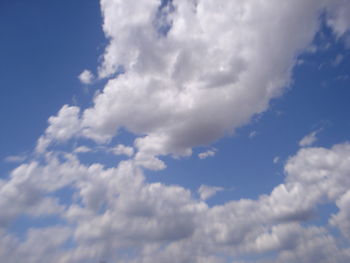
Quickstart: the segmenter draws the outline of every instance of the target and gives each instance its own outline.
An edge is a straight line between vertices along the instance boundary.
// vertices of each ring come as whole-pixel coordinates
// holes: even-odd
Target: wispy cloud
[[[253,131],[249,133],[249,138],[251,139],[257,136],[258,134],[258,132],[257,131]]]
[[[213,148],[213,149],[208,150],[204,152],[199,153],[198,156],[199,158],[203,160],[204,159],[211,157],[214,157],[216,155],[217,149]]]
[[[27,158],[27,156],[22,154],[20,155],[14,155],[8,156],[4,158],[4,161],[10,163],[19,163],[25,161]]]
[[[314,144],[317,140],[317,134],[322,130],[317,130],[315,131],[314,131],[308,134],[299,141],[299,146],[304,147],[310,146]]]
[[[200,194],[200,199],[205,201],[206,200],[212,197],[217,193],[224,190],[224,188],[223,187],[211,186],[205,185],[201,185],[198,190],[199,196]]]

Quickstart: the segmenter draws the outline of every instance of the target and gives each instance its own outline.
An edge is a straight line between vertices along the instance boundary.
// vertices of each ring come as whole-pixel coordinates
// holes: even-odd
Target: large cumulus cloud
[[[346,34],[349,23],[345,14],[349,4],[343,1],[312,0],[287,2],[282,4],[278,1],[257,2],[253,1],[242,1],[238,4],[230,1],[189,1],[185,0],[167,1],[147,0],[135,2],[102,0],[101,7],[104,20],[103,29],[110,41],[105,51],[99,71],[100,78],[111,77],[101,94],[96,95],[93,107],[84,110],[80,117],[75,107],[63,107],[56,119],[51,119],[51,124],[44,137],[39,140],[39,148],[44,148],[53,140],[64,140],[76,136],[83,136],[99,142],[108,142],[122,127],[140,137],[134,141],[138,151],[135,158],[139,160],[139,164],[151,169],[161,169],[166,166],[154,156],[171,154],[177,156],[190,155],[193,147],[200,145],[206,145],[229,133],[250,120],[252,116],[266,110],[271,99],[281,94],[291,81],[291,72],[297,57],[312,41],[319,27],[320,16],[323,12],[327,13],[328,22],[339,36]],[[65,127],[60,127],[59,122],[68,123]]]

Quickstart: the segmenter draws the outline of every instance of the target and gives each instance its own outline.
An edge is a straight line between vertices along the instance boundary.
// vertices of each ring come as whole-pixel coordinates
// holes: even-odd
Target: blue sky
[[[224,1],[156,1],[144,0],[137,2],[107,0],[95,1],[5,1],[0,2],[0,86],[2,90],[0,116],[2,122],[0,166],[0,259],[9,262],[100,262],[193,262],[197,263],[296,262],[348,262],[350,258],[350,137],[349,103],[350,65],[350,5],[346,0],[298,2],[281,4],[274,0],[258,3],[248,0],[234,4]]]

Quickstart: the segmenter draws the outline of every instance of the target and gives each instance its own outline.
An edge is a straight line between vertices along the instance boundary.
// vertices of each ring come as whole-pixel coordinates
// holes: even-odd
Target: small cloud
[[[15,155],[11,156],[8,156],[5,158],[4,159],[5,162],[12,163],[17,163],[25,161],[28,158],[24,155]]]
[[[306,50],[306,52],[311,53],[316,53],[318,49],[316,45],[313,45],[309,46]]]
[[[216,149],[213,149],[206,151],[198,154],[198,157],[203,160],[203,159],[207,159],[206,158],[215,156],[215,155],[217,151]]]
[[[110,153],[111,152],[116,155],[125,155],[129,157],[130,157],[134,154],[134,150],[133,147],[126,146],[121,144],[120,144],[115,147],[111,149],[110,148]]]
[[[278,156],[277,156],[273,158],[273,163],[276,164],[280,161],[280,157]]]
[[[299,142],[299,146],[301,147],[305,147],[310,146],[316,142],[317,140],[317,135],[320,131],[321,130],[317,130],[315,131],[314,131],[302,138]]]
[[[336,77],[336,80],[339,81],[347,81],[349,78],[349,76],[344,74],[345,75],[340,75]]]
[[[87,70],[84,70],[78,77],[81,82],[81,83],[86,84],[91,84],[94,79],[94,76],[91,71]]]
[[[75,154],[76,153],[85,153],[93,151],[88,147],[84,146],[83,146],[81,146],[74,149]]]
[[[285,113],[284,112],[280,110],[276,110],[278,111],[275,111],[276,116],[280,117],[281,116]]]
[[[257,136],[258,134],[258,132],[257,131],[253,131],[249,134],[249,138],[253,138]]]
[[[332,66],[335,66],[333,67],[337,66],[343,61],[344,57],[344,56],[339,54],[339,56],[338,54],[334,60],[333,59]]]
[[[204,201],[214,196],[216,193],[224,190],[224,188],[220,187],[213,186],[201,185],[198,190],[198,193],[200,197],[200,199]]]

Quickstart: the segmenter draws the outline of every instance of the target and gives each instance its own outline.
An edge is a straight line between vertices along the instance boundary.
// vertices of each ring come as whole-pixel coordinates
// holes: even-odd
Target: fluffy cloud
[[[261,196],[257,199],[241,199],[210,207],[204,202],[193,197],[190,191],[180,186],[146,182],[142,171],[133,160],[122,161],[116,168],[105,168],[100,164],[83,165],[72,155],[67,154],[62,156],[50,155],[44,164],[32,163],[22,165],[13,171],[9,180],[1,182],[0,192],[1,198],[1,221],[3,225],[23,214],[36,217],[54,214],[67,222],[70,227],[65,227],[59,238],[42,247],[41,241],[33,241],[32,233],[52,235],[61,225],[53,228],[29,230],[26,239],[20,241],[5,232],[1,233],[3,242],[8,241],[0,255],[8,255],[14,247],[18,252],[23,250],[28,262],[36,262],[39,257],[48,258],[51,254],[57,262],[95,262],[102,258],[112,262],[150,262],[155,260],[159,262],[227,262],[229,257],[239,258],[246,254],[263,256],[267,253],[276,253],[278,257],[272,262],[313,262],[317,260],[328,263],[334,256],[340,259],[335,262],[345,262],[350,259],[349,251],[339,246],[334,238],[325,228],[301,225],[316,216],[318,207],[324,203],[335,202],[340,210],[330,218],[331,224],[340,228],[345,237],[349,237],[349,203],[350,145],[346,143],[330,148],[304,148],[288,160],[285,166],[286,179],[284,183],[274,188],[270,194]],[[74,197],[69,204],[63,205],[60,200],[54,197],[54,192],[69,187],[74,189]],[[202,186],[200,192],[204,195],[212,188]],[[66,249],[64,243],[72,239],[75,244]],[[27,244],[32,244],[33,251],[26,250]],[[213,256],[219,253],[226,256],[220,258]],[[201,198],[203,200],[209,197],[211,193]],[[127,256],[124,251],[131,251]],[[316,253],[321,249],[323,254]]]
[[[37,143],[36,150],[39,153],[43,153],[51,143],[55,141],[62,142],[66,141],[71,138],[78,135],[81,128],[81,122],[79,118],[80,111],[80,107],[64,105],[60,110],[56,116],[51,116],[48,121],[49,125],[46,130],[44,135],[40,137]]]
[[[93,151],[88,147],[84,146],[80,146],[74,149],[74,153],[85,153]]]
[[[145,134],[144,138],[139,138],[139,145],[148,145],[149,141],[160,146],[151,154],[156,155],[172,154],[177,155],[187,155],[193,146],[205,145],[221,137],[248,121],[250,117],[265,110],[271,98],[278,96],[290,80],[290,74],[296,55],[312,41],[318,25],[318,15],[324,6],[321,1],[299,1],[284,5],[277,10],[274,2],[257,4],[251,1],[245,1],[238,5],[223,1],[170,1],[165,12],[170,28],[166,35],[160,33],[154,26],[159,8],[158,1],[142,1],[137,4],[106,0],[101,2],[104,19],[104,30],[111,40],[104,56],[104,61],[100,69],[100,76],[108,76],[117,71],[120,66],[124,68],[125,74],[109,81],[102,93],[96,97],[94,107],[86,110],[83,115],[84,136],[100,141],[105,141],[115,135],[118,128],[123,127],[136,134]],[[147,150],[140,146],[139,150],[144,156]],[[285,34],[297,36],[291,39]],[[270,46],[275,48],[271,54]]]
[[[111,149],[111,152],[117,155],[125,155],[129,157],[131,157],[134,153],[134,149],[131,147],[120,144],[115,147]]]
[[[274,256],[271,262],[348,262],[350,258],[349,248],[339,244],[327,229],[310,225],[320,205],[334,202],[340,210],[330,218],[330,224],[339,228],[345,238],[349,238],[350,145],[346,143],[329,148],[304,148],[287,160],[285,167],[286,181],[257,199],[241,199],[210,207],[204,200],[220,189],[203,186],[199,189],[200,199],[196,198],[190,190],[180,186],[146,182],[142,167],[155,170],[165,169],[166,164],[157,157],[164,155],[190,156],[194,146],[207,145],[249,121],[251,117],[266,110],[271,99],[281,94],[291,81],[290,75],[298,54],[309,45],[317,31],[320,12],[329,12],[329,23],[340,37],[347,31],[348,23],[344,12],[350,8],[348,2],[320,0],[282,2],[275,0],[261,2],[246,0],[240,2],[205,0],[179,0],[167,1],[143,0],[139,1],[101,0],[105,33],[109,40],[99,71],[99,78],[110,77],[103,91],[95,97],[93,106],[85,110],[65,105],[56,116],[50,117],[48,127],[39,140],[36,149],[42,159],[29,161],[12,171],[9,178],[0,181],[0,259],[9,262],[27,262],[90,263],[105,259],[109,262],[134,263],[138,262],[209,263],[236,261],[242,262],[247,255]],[[108,169],[99,163],[83,164],[76,155],[48,149],[51,144],[65,142],[74,137],[87,137],[99,143],[107,143],[118,134],[121,127],[137,135],[132,149],[120,144],[113,150],[131,157]],[[50,215],[59,219],[58,226],[45,228],[31,228],[21,240],[4,230],[11,222],[24,215],[37,219]],[[68,204],[56,193],[68,189],[73,192]],[[85,152],[87,148],[78,147],[75,152]]]
[[[339,209],[338,213],[332,217],[330,221],[332,225],[337,226],[341,229],[342,233],[350,239],[350,190],[340,198],[338,199],[336,203]]]
[[[103,62],[99,69],[100,78],[114,76],[108,82],[103,91],[94,98],[94,105],[82,112],[81,118],[76,114],[66,117],[71,125],[63,130],[52,123],[46,133],[46,138],[41,138],[38,143],[38,150],[45,149],[51,140],[83,135],[100,143],[110,141],[117,133],[120,128],[124,128],[138,136],[135,145],[138,152],[135,157],[146,168],[160,170],[167,166],[156,157],[162,155],[189,156],[193,147],[200,145],[207,145],[227,134],[249,121],[252,116],[266,110],[271,99],[281,94],[291,81],[291,71],[297,60],[297,56],[310,45],[317,31],[321,12],[329,11],[328,22],[340,36],[346,32],[338,24],[347,25],[342,6],[349,6],[343,1],[314,0],[305,2],[300,0],[282,5],[277,1],[258,3],[249,0],[243,1],[238,5],[225,1],[204,0],[200,1],[163,1],[161,6],[157,0],[133,2],[102,0],[101,7],[104,21],[103,29],[110,41],[103,56]],[[64,112],[73,110],[64,106],[57,117],[61,121]]]
[[[91,84],[94,79],[94,75],[88,70],[84,70],[78,77],[81,82],[81,83],[86,84]]]

